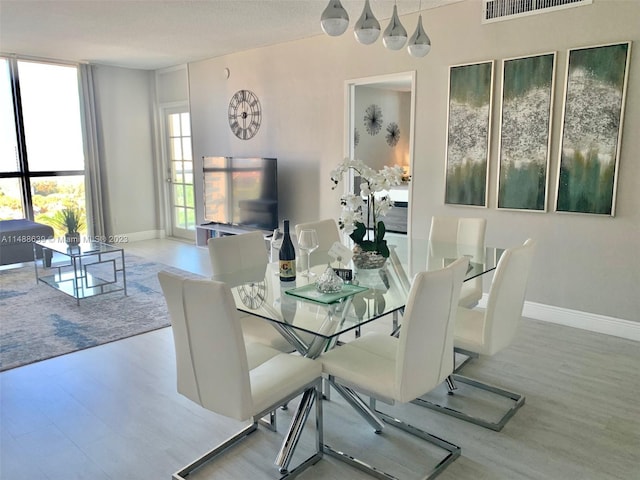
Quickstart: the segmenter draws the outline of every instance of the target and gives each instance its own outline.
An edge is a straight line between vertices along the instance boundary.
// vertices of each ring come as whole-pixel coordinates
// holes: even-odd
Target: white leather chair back
[[[229,287],[221,282],[202,280],[184,280],[184,307],[192,359],[201,405],[208,409],[239,420],[248,420],[253,414],[253,409],[247,357],[240,323],[236,321],[236,306]]]
[[[466,254],[475,256],[482,253],[485,245],[486,227],[486,219],[482,218],[468,217],[437,217],[432,217],[429,239],[432,249],[436,249],[450,248],[452,244],[457,244],[465,251],[458,251],[459,254]],[[438,256],[445,256],[441,253],[431,252]]]
[[[188,337],[187,326],[183,304],[183,287],[184,277],[165,271],[158,272],[159,281],[165,298],[169,313],[173,334],[176,357],[177,377],[177,387],[178,391],[189,398],[193,398],[198,396],[198,390],[191,360]],[[186,349],[182,345],[187,345]]]
[[[470,256],[472,262],[483,263],[485,259],[485,249],[486,219],[471,217],[434,217],[432,219],[429,238],[430,242],[430,249],[428,253],[427,262],[427,269],[441,268],[446,265],[446,258],[456,258],[460,256]],[[461,294],[460,305],[470,308],[474,307],[483,296],[483,279],[479,276],[464,283]]]
[[[458,229],[458,217],[449,217],[433,216],[431,222],[431,226],[429,234],[429,242],[456,242]]]
[[[432,389],[443,381],[453,370],[453,333],[457,306],[461,287],[468,264],[468,258],[460,258],[444,269],[418,273],[414,279],[408,298],[399,339],[396,366],[396,401],[408,402]]]
[[[263,280],[268,262],[268,257],[266,245],[262,232],[257,231],[231,236],[215,237],[208,240],[209,257],[212,269],[212,279],[224,282],[232,287],[242,283]]]
[[[466,245],[473,246],[480,245],[484,246],[485,242],[486,226],[486,219],[482,218],[472,218],[460,218],[458,222],[457,238],[457,242],[462,245]]]
[[[253,404],[246,351],[240,324],[236,319],[236,307],[229,287],[224,283],[215,281],[182,279],[166,272],[159,274],[171,316],[177,362],[178,392],[207,409],[232,418],[243,421],[251,418],[253,414]],[[180,283],[181,296],[177,291]]]
[[[334,243],[341,241],[339,230],[335,220],[331,219],[320,220],[320,221],[296,224],[295,229],[297,239],[301,231],[305,229],[315,229],[318,237],[318,242],[319,246],[317,250],[312,253],[310,257],[311,266],[322,264],[326,264],[334,259],[327,254]],[[306,269],[306,255],[301,255],[298,261],[300,269]],[[346,264],[347,259],[343,260]]]
[[[528,279],[536,242],[528,238],[524,245],[506,250],[502,255],[497,265],[491,286],[485,314],[485,322],[483,336],[486,353],[492,355],[510,344],[515,335],[522,313]]]

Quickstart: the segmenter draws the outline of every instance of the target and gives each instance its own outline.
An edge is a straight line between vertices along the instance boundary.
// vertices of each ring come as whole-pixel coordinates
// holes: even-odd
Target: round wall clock
[[[263,305],[266,298],[266,284],[264,280],[260,282],[253,282],[241,285],[238,290],[241,301],[247,307],[251,309],[256,309]]]
[[[260,103],[256,95],[252,92],[248,90],[240,90],[232,96],[229,104],[228,115],[229,124],[232,131],[237,137],[243,140],[247,140],[256,135],[261,123],[261,108]]]

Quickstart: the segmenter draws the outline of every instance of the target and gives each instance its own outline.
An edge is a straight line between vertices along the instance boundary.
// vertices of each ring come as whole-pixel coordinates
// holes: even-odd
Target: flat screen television
[[[204,181],[204,215],[206,221],[222,224],[247,227],[264,230],[273,230],[278,227],[277,162],[277,158],[241,157],[203,157]]]

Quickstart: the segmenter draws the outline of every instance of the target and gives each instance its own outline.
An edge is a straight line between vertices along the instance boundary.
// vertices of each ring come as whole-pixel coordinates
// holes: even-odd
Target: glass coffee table
[[[122,291],[127,295],[126,284],[126,273],[123,249],[106,243],[98,242],[83,242],[76,244],[68,244],[62,239],[51,239],[42,241],[34,242],[34,260],[36,281],[41,282],[76,299],[78,305],[82,299],[104,294]],[[43,251],[42,259],[36,259],[36,247],[41,247]]]

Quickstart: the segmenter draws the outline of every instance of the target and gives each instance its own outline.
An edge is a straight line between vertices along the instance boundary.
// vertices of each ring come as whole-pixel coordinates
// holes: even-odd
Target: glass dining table
[[[337,299],[335,295],[316,293],[313,285],[318,277],[323,273],[328,265],[316,265],[310,269],[316,275],[311,277],[298,276],[295,282],[279,282],[278,263],[269,263],[267,268],[238,271],[225,280],[230,286],[239,311],[262,318],[279,331],[301,355],[315,358],[336,345],[340,336],[353,332],[356,336],[362,327],[390,315],[392,319],[391,334],[398,326],[398,320],[407,300],[413,276],[419,271],[443,268],[463,255],[471,260],[464,281],[470,281],[495,269],[503,249],[491,247],[479,247],[458,244],[430,243],[426,240],[398,236],[389,241],[391,254],[383,268],[372,270],[356,270],[350,265],[331,265],[338,268],[352,269],[353,280],[346,283],[343,295]],[[276,461],[281,471],[286,471],[294,449],[312,405],[312,395],[306,395],[301,400]],[[377,430],[382,430],[383,424],[358,397],[347,392],[338,392]]]
[[[461,256],[467,256],[470,261],[465,280],[469,281],[494,270],[503,249],[491,247],[478,248],[466,245],[441,243],[431,244],[427,240],[398,237],[390,241],[391,254],[383,268],[371,270],[353,270],[353,280],[344,286],[357,285],[366,289],[351,295],[345,290],[345,296],[335,301],[330,295],[305,294],[304,290],[309,290],[328,265],[315,265],[311,270],[316,275],[310,278],[299,275],[295,282],[279,282],[277,263],[268,264],[266,271],[259,269],[234,272],[228,279],[239,311],[262,318],[270,323],[303,355],[314,358],[332,347],[338,337],[391,314],[396,318],[405,305],[411,284],[411,278],[419,271],[443,268]],[[349,265],[338,265],[344,268],[354,268]]]

